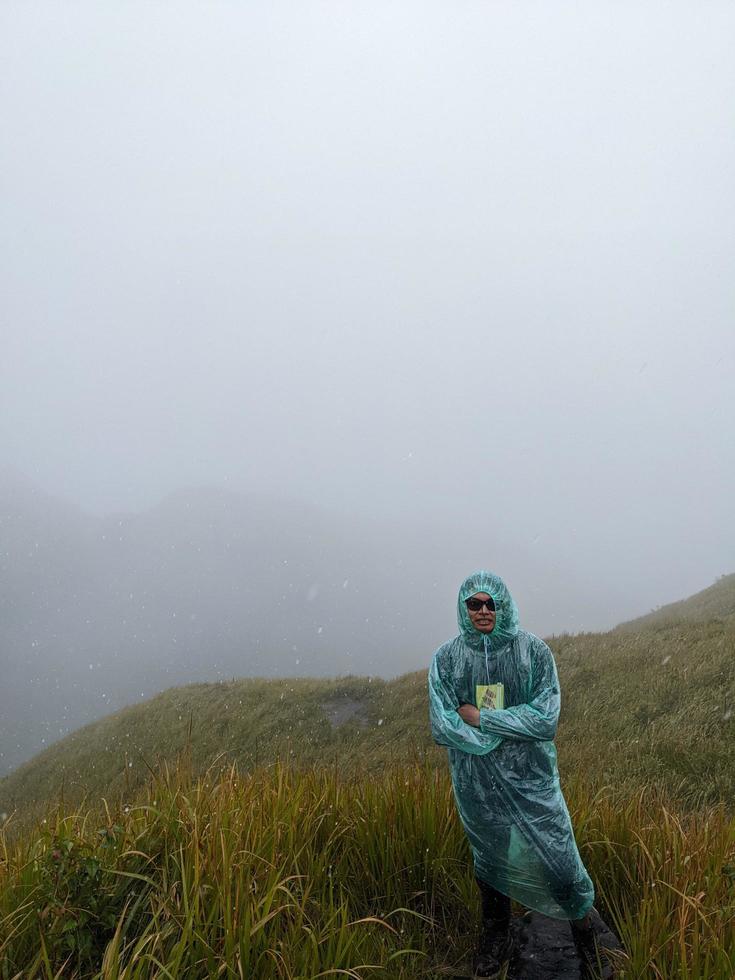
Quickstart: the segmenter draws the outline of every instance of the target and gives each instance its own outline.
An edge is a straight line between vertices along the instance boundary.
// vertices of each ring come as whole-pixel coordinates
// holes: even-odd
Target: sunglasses
[[[495,612],[495,604],[493,599],[483,600],[471,597],[465,600],[466,605],[468,609],[475,612],[479,611],[486,606],[489,612]]]

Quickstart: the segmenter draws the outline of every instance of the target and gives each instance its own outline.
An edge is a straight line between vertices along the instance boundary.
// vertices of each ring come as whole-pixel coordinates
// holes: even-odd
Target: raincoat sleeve
[[[500,736],[490,733],[483,733],[479,729],[464,722],[457,710],[460,704],[451,682],[451,665],[443,652],[444,648],[440,648],[434,656],[429,673],[429,697],[430,719],[432,738],[437,744],[478,755],[486,754],[498,747],[503,740]]]
[[[489,735],[499,735],[508,739],[531,741],[549,741],[554,739],[560,711],[560,692],[557,671],[552,651],[542,640],[537,637],[531,653],[532,673],[530,702],[501,709],[480,709],[480,732]]]

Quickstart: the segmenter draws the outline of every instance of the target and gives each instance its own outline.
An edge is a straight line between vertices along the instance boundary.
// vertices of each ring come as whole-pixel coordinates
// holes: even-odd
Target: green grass
[[[59,806],[48,811],[46,823],[10,842],[0,831],[0,977],[87,980],[229,977],[269,980],[338,976],[408,980],[456,972],[472,953],[479,905],[466,838],[459,822],[448,776],[424,761],[391,767],[378,777],[347,777],[328,769],[300,771],[280,760],[247,773],[216,767],[196,778],[186,755],[178,766],[152,777],[138,801],[118,809],[103,806],[76,813]],[[683,818],[661,793],[645,790],[629,797],[613,786],[596,792],[578,778],[567,788],[567,800],[582,858],[597,887],[596,906],[617,931],[626,949],[621,977],[731,980],[735,969],[735,822],[721,805]]]
[[[172,760],[189,743],[195,770],[201,772],[218,756],[223,768],[236,760],[243,770],[282,758],[306,767],[337,764],[345,772],[358,766],[362,771],[379,772],[389,759],[403,757],[412,740],[427,745],[426,735],[419,730],[428,724],[425,678],[416,673],[391,684],[380,679],[347,677],[336,680],[293,678],[274,680],[249,679],[213,684],[196,684],[166,691],[147,702],[131,706],[72,733],[0,781],[0,812],[16,813],[16,826],[37,817],[50,799],[62,798],[75,806],[87,799],[127,799],[145,784],[150,768],[159,769],[163,759]],[[348,698],[362,704],[367,728],[354,718],[334,731],[321,705],[335,699]]]
[[[562,689],[562,719],[559,730],[560,772],[585,771],[626,786],[630,792],[640,785],[660,784],[682,806],[693,808],[723,800],[729,808],[735,799],[735,757],[732,752],[735,729],[735,629],[734,621],[715,620],[702,624],[681,623],[670,627],[650,627],[638,633],[613,633],[559,638],[550,642],[556,651]]]

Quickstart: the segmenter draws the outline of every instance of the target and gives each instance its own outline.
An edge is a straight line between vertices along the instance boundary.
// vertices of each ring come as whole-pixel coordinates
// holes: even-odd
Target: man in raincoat
[[[460,586],[457,608],[460,633],[435,652],[429,673],[430,724],[434,741],[447,747],[453,787],[459,815],[472,850],[475,876],[482,896],[483,931],[474,969],[478,976],[492,976],[510,955],[510,898],[549,916],[569,919],[585,977],[596,977],[596,946],[589,912],[594,900],[594,886],[580,858],[560,784],[553,741],[560,710],[560,692],[555,662],[550,648],[540,638],[519,628],[518,609],[504,582],[492,572],[480,571],[468,577]]]

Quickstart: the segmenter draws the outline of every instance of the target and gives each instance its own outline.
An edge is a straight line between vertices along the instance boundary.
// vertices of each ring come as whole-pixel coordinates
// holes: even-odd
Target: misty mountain
[[[459,582],[476,567],[492,567],[505,576],[520,607],[524,626],[535,632],[558,632],[573,626],[581,608],[598,620],[625,601],[623,597],[596,596],[592,585],[515,546],[507,529],[469,511],[463,524],[441,527],[327,512],[297,501],[205,488],[177,491],[146,512],[96,517],[45,493],[16,473],[0,474],[0,649],[2,672],[0,695],[0,773],[5,772],[73,729],[173,685],[238,677],[374,675],[390,678],[427,665],[437,645],[456,633],[455,598]]]

